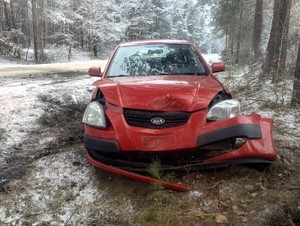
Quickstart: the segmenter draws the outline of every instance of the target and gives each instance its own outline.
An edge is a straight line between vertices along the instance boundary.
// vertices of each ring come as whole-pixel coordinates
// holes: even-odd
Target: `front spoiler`
[[[235,164],[258,163],[259,164],[271,164],[276,160],[277,156],[273,143],[272,130],[272,126],[273,120],[256,114],[253,114],[248,116],[244,116],[245,121],[249,122],[249,118],[257,121],[257,123],[252,125],[253,130],[245,131],[243,128],[250,128],[248,123],[246,127],[244,123],[235,123],[235,125],[223,126],[208,127],[197,142],[198,145],[205,145],[213,142],[216,137],[232,138],[239,137],[247,137],[246,142],[242,145],[234,150],[230,150],[225,152],[219,151],[221,152],[216,151],[217,155],[211,156],[207,158],[201,159],[198,157],[192,161],[187,161],[180,165],[172,165],[166,164],[162,165],[162,170],[182,170],[189,171],[214,168],[223,167]],[[146,152],[139,152],[135,153],[125,152],[120,154],[119,150],[112,152],[96,152],[98,151],[85,145],[88,151],[88,160],[95,166],[111,172],[135,179],[151,183],[156,182],[161,183],[164,187],[176,190],[183,191],[189,190],[189,186],[181,186],[149,177],[126,171],[127,170],[133,170],[137,172],[147,172],[151,163],[151,162],[144,163],[137,158],[132,160],[132,158],[121,158],[130,154],[142,156],[148,153]],[[177,151],[168,151],[163,153],[167,156],[166,160],[170,156],[177,156]],[[179,152],[184,154],[180,156],[188,156],[190,152],[183,150]],[[160,153],[158,152],[152,152],[153,156],[152,161]],[[112,143],[105,147],[114,147],[113,141]],[[228,131],[237,131],[233,133],[228,134]],[[198,149],[198,153],[202,153],[202,151]],[[116,149],[119,146],[115,145]]]
[[[165,187],[166,188],[173,190],[175,190],[185,192],[190,190],[190,188],[188,186],[177,184],[172,183],[160,180],[150,177],[135,173],[123,170],[116,167],[110,166],[99,162],[95,160],[88,154],[87,154],[89,162],[93,165],[100,168],[110,172],[114,173],[127,177],[145,182],[150,183],[158,183]]]
[[[87,157],[90,163],[95,166],[104,170],[133,179],[149,183],[157,183],[163,186],[164,188],[182,192],[186,192],[192,189],[189,186],[181,184],[177,184],[157,179],[129,171],[107,164],[105,164],[96,160],[87,152]],[[187,166],[183,166],[179,169],[191,170],[200,169],[204,169],[217,168],[224,167],[236,164],[249,164],[253,163],[270,164],[274,162],[272,161],[261,160],[253,159],[243,159],[239,160],[231,160],[219,162],[209,163],[200,163]],[[179,168],[173,169],[174,170],[178,170]]]

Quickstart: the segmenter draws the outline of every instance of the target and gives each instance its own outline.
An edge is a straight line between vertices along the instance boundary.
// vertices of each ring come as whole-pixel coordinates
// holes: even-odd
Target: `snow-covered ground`
[[[103,67],[106,63],[106,61],[94,60],[92,61],[82,61],[78,62],[60,63],[45,64],[31,65],[20,65],[22,64],[14,65],[4,65],[0,66],[0,76],[13,76],[22,75],[43,74],[52,73],[52,74],[56,73],[71,72],[77,73],[78,72],[87,72],[88,68],[92,67],[93,66],[99,66]]]
[[[15,65],[18,64],[14,61],[12,61],[4,59],[0,56],[0,67],[3,66],[8,66]]]
[[[80,50],[81,49],[72,49],[72,53],[70,58],[68,57],[69,49],[66,47],[63,46],[59,47],[49,47],[45,49],[44,48],[44,52],[46,57],[45,61],[40,63],[60,63],[79,62],[95,60],[99,59],[99,57],[96,57],[92,55],[92,53]],[[32,48],[28,49],[23,49],[21,52],[21,58],[20,60],[15,58],[6,56],[6,57],[0,55],[0,67],[3,66],[10,66],[28,64],[34,64],[34,52]]]
[[[242,104],[242,109],[245,114],[253,112],[256,112],[265,116],[272,118],[274,121],[275,130],[277,130],[275,134],[275,139],[278,145],[283,146],[287,145],[289,148],[300,147],[300,113],[299,109],[290,107],[293,85],[293,81],[292,77],[286,79],[277,85],[273,85],[270,79],[264,78],[260,79],[261,67],[259,63],[250,67],[245,67],[237,70],[233,70],[228,73],[222,73],[217,76],[228,88],[233,94],[234,98],[241,100]]]
[[[102,225],[110,218],[123,213],[129,216],[134,209],[129,201],[117,207],[110,204],[115,201],[105,197],[105,186],[98,186],[101,182],[95,173],[95,169],[88,164],[84,155],[84,147],[81,145],[70,148],[66,147],[57,154],[44,157],[32,163],[28,171],[21,180],[16,180],[5,186],[11,197],[7,199],[0,195],[0,225],[15,225],[47,223],[51,225],[89,225],[89,215],[97,215]],[[59,139],[58,134],[50,134],[42,129],[37,120],[45,113],[55,112],[58,106],[46,104],[45,99],[51,103],[57,103],[61,106],[83,103],[88,103],[91,93],[86,89],[98,78],[93,78],[86,75],[78,75],[70,73],[66,75],[57,74],[45,75],[28,75],[26,67],[31,71],[31,66],[25,66],[22,70],[22,75],[0,76],[0,104],[1,108],[0,113],[0,171],[7,170],[13,164],[19,164],[18,159],[25,155],[29,158],[35,158],[36,153],[41,152],[51,143]],[[7,183],[11,178],[1,176],[0,185]],[[87,67],[98,64],[93,61],[80,66]],[[74,63],[73,67],[78,67],[78,63]],[[93,205],[97,206],[97,214]],[[19,165],[20,170],[25,166]]]

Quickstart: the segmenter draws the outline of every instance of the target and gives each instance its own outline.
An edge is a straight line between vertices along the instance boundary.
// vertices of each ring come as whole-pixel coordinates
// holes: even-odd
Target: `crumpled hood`
[[[221,85],[212,76],[148,76],[146,77],[123,77],[111,79],[104,78],[104,79],[96,82],[93,84],[98,86],[104,95],[107,102],[120,107],[134,109],[160,111],[195,111],[201,109],[207,108],[208,105],[217,93],[223,89]]]

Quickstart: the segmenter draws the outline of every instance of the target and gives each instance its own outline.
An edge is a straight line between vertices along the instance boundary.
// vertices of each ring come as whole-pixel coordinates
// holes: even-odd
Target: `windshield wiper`
[[[161,72],[163,73],[154,73],[146,74],[150,76],[153,75],[170,75],[172,73],[167,73]]]
[[[191,73],[182,73],[185,75],[208,75],[208,73],[204,72],[202,73],[198,72],[194,73],[190,72]]]
[[[118,75],[113,75],[107,76],[108,78],[121,77],[128,77],[131,75],[125,74],[122,74]]]
[[[201,75],[199,76],[210,75],[208,73],[204,72],[205,73],[201,73],[197,72],[199,73],[195,72],[196,73],[190,72],[187,73],[185,72],[181,73],[169,73],[169,75],[184,75],[182,76],[187,75],[193,75],[197,76]]]

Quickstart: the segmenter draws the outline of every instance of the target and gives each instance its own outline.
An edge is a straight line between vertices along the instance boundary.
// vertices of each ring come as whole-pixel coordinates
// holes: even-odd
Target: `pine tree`
[[[252,46],[254,53],[254,59],[256,59],[260,57],[262,53],[261,52],[261,38],[263,26],[263,0],[256,0],[255,14],[254,19],[253,31]]]
[[[297,57],[296,64],[295,76],[293,88],[293,93],[291,105],[294,106],[299,106],[300,104],[300,42],[299,44]]]
[[[285,70],[287,45],[289,26],[289,18],[291,7],[292,0],[284,0],[286,1],[279,0],[275,0],[274,4],[272,26],[270,36],[267,48],[267,52],[266,59],[263,66],[263,75],[271,75],[273,83],[277,83],[284,78],[283,74]]]

